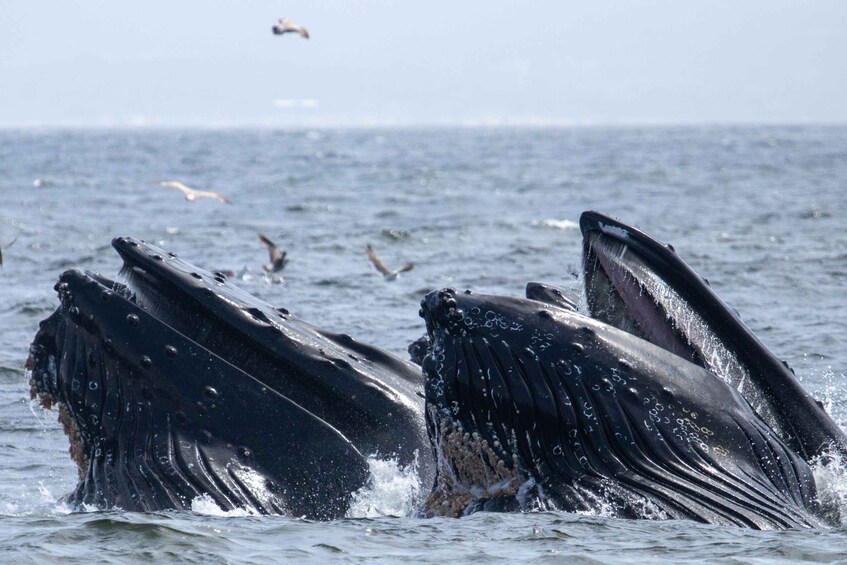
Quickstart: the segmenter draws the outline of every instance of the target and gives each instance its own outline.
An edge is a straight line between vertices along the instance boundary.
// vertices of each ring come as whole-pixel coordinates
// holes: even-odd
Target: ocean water
[[[616,129],[250,130],[0,131],[0,240],[5,264],[0,269],[0,557],[4,562],[157,560],[217,562],[320,561],[561,561],[626,563],[634,560],[831,561],[847,555],[847,528],[763,533],[680,521],[632,521],[568,513],[479,514],[459,520],[416,518],[410,494],[426,486],[386,464],[374,464],[374,489],[360,493],[350,517],[330,523],[222,512],[206,500],[197,500],[192,512],[143,514],[99,509],[70,510],[60,498],[75,486],[77,475],[54,412],[46,412],[30,401],[23,365],[38,323],[58,305],[53,285],[61,271],[77,266],[114,276],[121,265],[109,242],[119,234],[155,242],[210,270],[249,268],[256,276],[238,283],[248,291],[311,322],[405,355],[406,345],[425,332],[417,304],[428,290],[445,287],[518,295],[531,280],[558,284],[578,299],[581,238],[576,222],[583,209],[611,213],[670,243],[736,309],[756,334],[789,364],[843,426],[847,414],[847,127],[685,127]],[[256,236],[260,231],[289,251],[290,261],[279,284],[257,275],[267,257]],[[415,269],[388,283],[372,270],[363,253],[370,242],[390,266],[412,259]],[[156,184],[170,178],[227,195],[231,206],[208,200],[186,202],[177,190]],[[842,473],[818,473],[821,494],[847,510],[847,479]]]

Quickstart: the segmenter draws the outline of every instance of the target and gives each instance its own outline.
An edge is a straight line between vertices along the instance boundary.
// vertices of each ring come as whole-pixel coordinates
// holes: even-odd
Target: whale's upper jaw
[[[157,310],[157,316],[172,321],[178,326],[197,317],[196,311],[202,311],[211,316],[220,317],[231,314],[253,298],[227,283],[227,277],[222,273],[206,271],[179,259],[177,255],[166,251],[153,244],[129,237],[117,237],[111,243],[124,262],[121,273],[135,293],[138,301],[143,307],[148,304]],[[192,328],[190,321],[182,330],[190,335]]]

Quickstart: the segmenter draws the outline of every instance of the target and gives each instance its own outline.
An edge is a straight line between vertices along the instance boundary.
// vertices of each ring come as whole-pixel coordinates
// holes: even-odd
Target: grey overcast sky
[[[270,1],[148,0],[144,2],[4,0],[0,5],[0,126],[190,126],[389,125],[725,123],[847,123],[847,1],[723,0],[699,1],[406,1]],[[270,27],[282,15],[310,29],[309,41],[293,35],[273,36]]]

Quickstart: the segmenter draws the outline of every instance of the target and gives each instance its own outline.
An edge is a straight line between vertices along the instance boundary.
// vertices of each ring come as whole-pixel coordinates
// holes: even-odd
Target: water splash
[[[238,508],[227,511],[220,508],[209,494],[204,493],[191,501],[191,509],[194,513],[207,516],[224,517],[237,517],[258,516],[259,514],[254,508]]]
[[[807,378],[798,376],[801,382],[807,381],[817,383],[817,387],[810,391],[814,397],[821,401],[824,409],[836,422],[843,429],[847,429],[847,411],[845,407],[847,403],[847,389],[843,386],[847,379],[847,375],[835,371],[831,365],[821,366],[812,365],[811,369],[807,370]]]
[[[371,478],[369,484],[355,492],[347,516],[353,518],[389,516],[412,516],[416,514],[420,497],[421,484],[417,471],[417,458],[411,466],[401,467],[395,459],[383,460],[373,456],[368,458],[368,462]]]
[[[77,511],[90,511],[89,508],[74,508],[68,505],[64,499],[54,495],[41,479],[37,484],[38,495],[28,489],[21,499],[11,499],[2,501],[0,508],[0,516],[45,516],[50,517],[67,515]]]
[[[837,451],[819,456],[812,464],[812,468],[818,493],[817,500],[820,505],[820,512],[828,521],[842,527],[847,526],[847,459]]]

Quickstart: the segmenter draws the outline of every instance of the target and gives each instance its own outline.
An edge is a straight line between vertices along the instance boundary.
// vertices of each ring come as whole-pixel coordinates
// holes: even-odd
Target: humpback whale
[[[293,316],[285,308],[275,308],[229,284],[224,276],[204,271],[155,246],[129,238],[116,238],[112,244],[123,259],[123,284],[86,271],[72,270],[62,274],[56,287],[61,303],[56,312],[43,322],[33,342],[28,363],[32,393],[44,406],[59,405],[59,417],[71,440],[71,453],[80,468],[80,481],[68,502],[143,511],[189,508],[195,497],[208,494],[222,509],[245,507],[260,512],[329,519],[345,515],[353,492],[368,483],[368,455],[394,459],[402,466],[418,465],[422,478],[432,475],[431,451],[423,424],[420,370],[376,347],[316,327]]]
[[[426,421],[437,452],[437,479],[424,507],[428,515],[457,516],[480,510],[548,508],[570,511],[591,511],[602,507],[618,517],[686,518],[710,523],[769,529],[818,526],[822,523],[815,515],[815,484],[810,467],[759,418],[740,393],[704,368],[632,334],[564,308],[534,300],[470,294],[448,289],[430,292],[422,302],[421,311],[432,343],[422,364],[426,380]]]
[[[529,282],[525,299],[457,294],[452,288],[428,294],[419,313],[427,321],[429,349],[421,363],[426,377],[427,423],[437,453],[437,480],[424,508],[429,515],[460,515],[479,510],[550,508],[581,511],[603,508],[618,516],[683,518],[768,529],[820,525],[825,518],[816,501],[811,465],[847,451],[846,436],[815,399],[803,389],[787,364],[777,359],[724,301],[668,246],[633,227],[598,212],[585,212],[579,221],[583,236],[583,275],[587,309],[582,316],[557,288]]]

